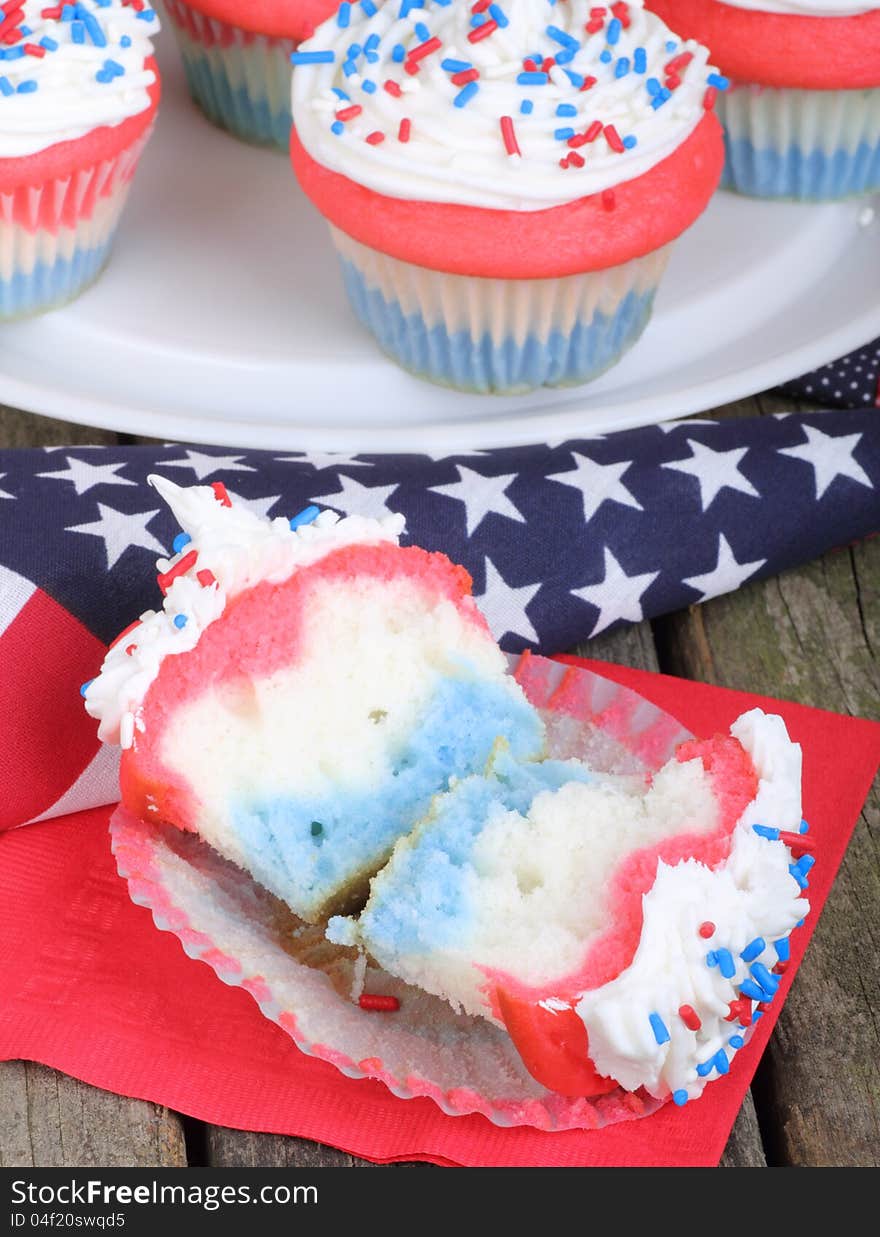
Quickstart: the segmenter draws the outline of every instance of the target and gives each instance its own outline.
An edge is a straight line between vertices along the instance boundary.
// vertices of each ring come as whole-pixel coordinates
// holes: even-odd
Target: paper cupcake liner
[[[447,1003],[399,982],[371,965],[364,971],[354,951],[329,945],[318,930],[295,919],[285,906],[193,835],[145,823],[119,807],[111,820],[112,849],[133,901],[150,909],[157,927],[175,933],[189,956],[207,963],[225,983],[248,990],[265,1016],[282,1027],[303,1052],[329,1062],[349,1077],[379,1079],[399,1098],[429,1097],[450,1116],[480,1113],[499,1126],[530,1126],[546,1130],[590,1129],[651,1114],[663,1104],[644,1092],[628,1093],[620,1089],[599,1098],[567,1098],[547,1091],[528,1074],[505,1031],[484,1019],[456,1014]],[[550,753],[561,758],[578,752],[599,768],[615,772],[647,772],[660,766],[689,735],[676,721],[633,692],[587,671],[526,654],[516,666],[516,675],[530,699],[547,717]],[[398,996],[401,1008],[393,1013],[366,1012],[356,1003],[359,991]]]
[[[106,262],[141,151],[149,137],[149,131],[115,158],[81,170],[69,178],[52,181],[41,187],[24,186],[13,193],[0,194],[0,322],[42,312],[72,300],[97,278]]]
[[[670,247],[608,270],[551,279],[496,279],[446,274],[389,257],[331,228],[342,266],[347,293],[356,314],[381,345],[401,366],[426,379],[467,391],[505,394],[523,392],[539,387],[577,384],[593,379],[616,362],[638,339],[649,320],[655,291],[667,263]]]
[[[880,89],[818,91],[737,84],[717,100],[717,111],[725,127],[726,161],[722,186],[750,196],[808,201],[833,200],[880,190]]]
[[[166,8],[181,51],[190,94],[212,122],[250,143],[275,146],[287,152],[291,127],[291,54],[297,46],[296,41],[258,34],[209,18],[179,0],[167,0]]]

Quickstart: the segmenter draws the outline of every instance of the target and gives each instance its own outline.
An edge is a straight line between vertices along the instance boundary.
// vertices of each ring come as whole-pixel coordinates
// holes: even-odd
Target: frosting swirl
[[[54,5],[43,0],[4,0],[0,6],[0,158],[28,156],[61,142],[78,139],[101,125],[113,126],[145,110],[150,104],[149,88],[157,76],[145,63],[152,54],[151,39],[160,26],[155,12],[142,0],[86,0]]]
[[[671,154],[696,129],[714,90],[727,84],[708,64],[708,51],[693,40],[681,41],[639,0],[598,8],[589,0],[501,0],[471,4],[426,0],[421,8],[410,0],[364,0],[354,5],[346,3],[293,55],[293,115],[298,138],[313,160],[376,192],[395,198],[524,211],[550,208],[594,194],[640,176]]]

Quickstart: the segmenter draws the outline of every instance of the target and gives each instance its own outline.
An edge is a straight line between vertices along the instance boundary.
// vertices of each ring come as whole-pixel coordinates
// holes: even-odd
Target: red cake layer
[[[381,195],[321,165],[307,153],[294,130],[291,140],[291,158],[300,184],[328,221],[356,240],[402,261],[453,274],[506,278],[551,278],[613,267],[661,248],[685,231],[704,210],[720,180],[724,157],[720,125],[709,111],[691,135],[672,155],[638,178],[622,184],[606,194],[597,194],[549,209],[533,211],[494,210],[454,204],[404,200]]]
[[[823,89],[850,89],[880,86],[880,7],[862,15],[843,17],[812,17],[775,14],[736,8],[713,0],[647,0],[647,7],[655,12],[680,36],[694,38],[710,48],[713,60],[725,74],[740,81],[779,87]]]

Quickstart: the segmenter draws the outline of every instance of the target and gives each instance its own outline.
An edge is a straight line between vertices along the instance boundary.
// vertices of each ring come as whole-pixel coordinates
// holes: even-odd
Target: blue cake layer
[[[863,142],[853,151],[840,148],[832,154],[819,150],[804,151],[793,145],[784,151],[756,148],[748,138],[732,139],[725,133],[727,155],[722,183],[723,187],[754,196],[810,200],[838,199],[880,189],[880,143],[873,146]]]
[[[539,792],[557,790],[568,782],[590,782],[595,778],[586,767],[575,762],[549,761],[521,764],[508,756],[496,762],[489,776],[476,776],[463,781],[435,805],[435,813],[412,844],[398,850],[390,867],[385,870],[360,920],[361,931],[378,954],[415,954],[467,944],[470,917],[462,878],[475,842],[492,815],[500,811],[515,811],[525,815]]]
[[[184,66],[190,94],[212,122],[250,143],[276,146],[286,152],[289,146],[292,119],[290,107],[284,107],[279,111],[271,111],[267,96],[255,97],[243,86],[234,86],[225,72],[211,59],[203,55],[194,55],[181,45]]]
[[[447,787],[450,777],[462,777],[484,769],[499,736],[504,737],[517,757],[525,759],[541,754],[544,728],[537,713],[524,698],[512,695],[502,684],[481,679],[440,679],[419,726],[393,756],[393,774],[385,783],[360,790],[336,790],[318,797],[286,797],[235,804],[233,826],[254,877],[293,906],[316,912],[357,874],[374,871],[400,836],[408,832],[428,809],[433,795]]]
[[[10,319],[40,312],[62,305],[72,299],[97,277],[108,258],[111,239],[94,249],[77,249],[71,259],[60,259],[53,264],[38,263],[30,273],[17,273],[9,280],[0,278],[0,319]]]
[[[377,339],[382,348],[408,370],[431,381],[481,393],[518,393],[537,387],[576,384],[595,378],[614,363],[639,338],[649,319],[655,290],[639,296],[630,292],[611,316],[598,312],[588,321],[579,321],[571,333],[553,332],[545,339],[530,334],[521,344],[511,337],[497,343],[489,332],[475,339],[467,329],[450,332],[442,322],[428,328],[420,314],[405,315],[398,302],[386,300],[379,288],[369,287],[357,267],[347,259],[341,262],[348,296],[358,317]]]

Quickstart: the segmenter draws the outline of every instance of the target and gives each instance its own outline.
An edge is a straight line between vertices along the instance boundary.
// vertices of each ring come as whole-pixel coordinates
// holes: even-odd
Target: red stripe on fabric
[[[98,750],[96,723],[85,714],[79,690],[82,683],[99,672],[105,646],[62,606],[38,589],[0,637],[0,784],[4,789],[0,802],[0,830],[17,826],[46,810],[70,787]]]

